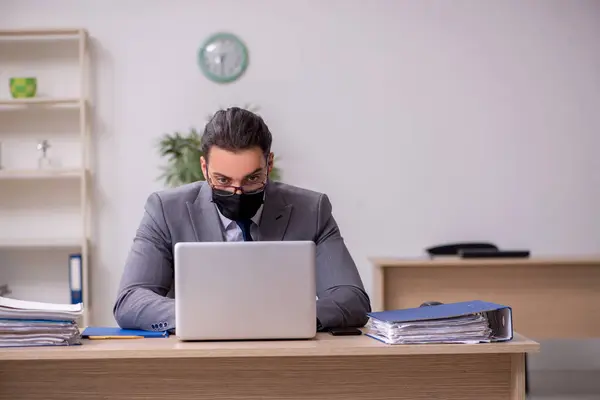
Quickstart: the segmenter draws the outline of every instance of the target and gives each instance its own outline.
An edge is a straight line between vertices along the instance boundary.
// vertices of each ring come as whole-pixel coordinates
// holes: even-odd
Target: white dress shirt
[[[244,241],[243,234],[241,229],[236,222],[222,215],[218,208],[217,209],[218,213],[222,224],[224,236],[225,241],[229,242],[233,242]],[[259,239],[258,227],[260,223],[260,219],[262,214],[263,206],[261,206],[255,215],[251,219],[253,223],[250,227],[250,233],[254,241],[258,241]]]

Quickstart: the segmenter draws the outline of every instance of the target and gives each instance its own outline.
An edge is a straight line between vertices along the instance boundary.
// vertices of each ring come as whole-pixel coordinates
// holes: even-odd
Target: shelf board
[[[22,239],[0,238],[0,249],[26,249],[45,248],[68,249],[77,249],[82,247],[82,239],[74,238],[32,238]]]
[[[75,28],[50,28],[46,29],[22,29],[4,30],[0,30],[0,37],[6,38],[7,37],[14,38],[37,37],[44,37],[67,36],[65,37],[73,36],[77,36],[77,37],[81,34],[87,34],[87,31],[85,29]]]
[[[81,178],[84,174],[85,170],[77,168],[56,168],[58,169],[38,170],[14,170],[6,169],[4,170],[0,169],[0,180],[14,180],[37,179],[68,179]]]
[[[62,106],[79,107],[85,100],[78,98],[54,98],[32,97],[34,98],[6,99],[0,99],[0,106]]]

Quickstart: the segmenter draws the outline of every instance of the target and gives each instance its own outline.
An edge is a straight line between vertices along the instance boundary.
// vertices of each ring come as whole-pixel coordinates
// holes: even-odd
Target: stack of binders
[[[513,336],[512,319],[512,311],[510,307],[482,301],[469,301],[414,308],[370,313],[366,335],[388,344],[418,344],[441,343],[454,343],[469,344],[511,340]]]
[[[57,346],[81,345],[81,336],[77,322],[84,312],[82,304],[60,304],[33,302],[11,299],[4,297],[0,297],[0,348],[5,347]]]

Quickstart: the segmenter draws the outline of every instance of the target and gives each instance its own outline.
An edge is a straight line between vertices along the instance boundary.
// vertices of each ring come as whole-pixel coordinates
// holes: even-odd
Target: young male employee
[[[173,247],[178,242],[203,241],[250,241],[311,240],[316,244],[317,326],[320,330],[330,328],[363,326],[367,320],[366,314],[370,311],[370,303],[355,264],[348,251],[332,214],[332,206],[327,195],[268,180],[273,164],[271,149],[272,135],[262,118],[249,111],[237,107],[217,112],[206,126],[202,139],[203,157],[199,160],[206,180],[153,193],[148,197],[143,215],[126,262],[117,299],[113,310],[116,321],[123,328],[151,330],[169,330],[175,328],[175,320]]]

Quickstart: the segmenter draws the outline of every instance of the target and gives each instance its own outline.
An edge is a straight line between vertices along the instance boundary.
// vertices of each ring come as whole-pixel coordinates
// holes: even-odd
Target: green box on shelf
[[[10,80],[10,92],[13,98],[30,98],[35,97],[37,90],[37,79],[33,77],[11,77]]]

